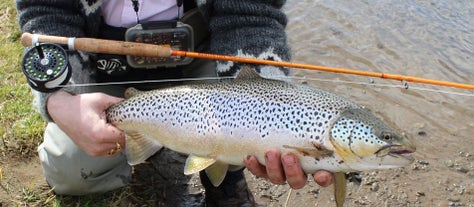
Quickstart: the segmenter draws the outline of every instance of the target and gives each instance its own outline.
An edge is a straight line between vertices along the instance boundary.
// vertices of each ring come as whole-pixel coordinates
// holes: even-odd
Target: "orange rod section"
[[[246,63],[270,65],[282,67],[298,68],[331,72],[357,75],[412,82],[460,88],[474,90],[474,85],[428,79],[409,76],[398,75],[348,69],[319,66],[306,64],[301,64],[289,62],[282,62],[252,58],[202,53],[172,50],[168,47],[156,45],[141,43],[119,41],[95,39],[96,38],[76,38],[74,39],[65,37],[42,35],[35,35],[28,33],[23,33],[21,39],[23,46],[31,46],[34,41],[41,42],[63,44],[69,45],[71,43],[73,44],[75,49],[89,52],[111,54],[119,54],[141,56],[160,57],[179,56],[206,59],[240,62]]]
[[[182,56],[196,58],[238,62],[256,64],[272,65],[275,66],[297,68],[330,72],[339,73],[351,74],[356,75],[373,77],[403,81],[421,83],[435,85],[446,86],[467,89],[474,90],[474,85],[470,84],[465,84],[452,82],[421,78],[410,76],[399,75],[395,74],[391,74],[376,72],[362,71],[349,69],[329,67],[295,63],[289,62],[282,62],[269,60],[265,60],[253,58],[249,58],[232,56],[221,55],[202,53],[172,50],[174,51],[171,52],[173,56]]]

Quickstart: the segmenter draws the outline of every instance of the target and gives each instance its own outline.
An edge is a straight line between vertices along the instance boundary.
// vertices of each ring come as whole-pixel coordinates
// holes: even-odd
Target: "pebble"
[[[370,190],[375,192],[379,190],[379,184],[376,182],[372,183],[372,184],[370,188]]]
[[[454,197],[446,199],[451,202],[458,202],[461,200],[459,198]]]
[[[429,162],[428,161],[418,160],[416,162],[422,165],[429,165]]]
[[[424,131],[420,131],[417,133],[419,136],[424,136],[422,137],[427,136],[427,133]]]
[[[469,169],[463,166],[459,167],[456,169],[456,170],[462,173],[468,173],[469,171]]]
[[[423,128],[427,125],[424,123],[418,122],[414,124],[414,127],[417,128]]]
[[[454,162],[453,160],[449,160],[445,162],[445,165],[448,167],[453,167],[455,163]]]

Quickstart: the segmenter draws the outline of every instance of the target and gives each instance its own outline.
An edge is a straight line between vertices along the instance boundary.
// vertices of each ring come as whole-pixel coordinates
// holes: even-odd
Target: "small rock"
[[[416,196],[421,197],[421,196],[425,196],[425,193],[423,192],[417,191],[416,194]]]
[[[424,136],[422,137],[427,136],[427,133],[424,131],[420,131],[417,133],[419,136]]]
[[[417,163],[421,164],[422,165],[429,165],[429,162],[428,161],[418,160],[417,159]]]
[[[453,160],[449,160],[445,162],[445,165],[448,167],[453,167],[455,164]]]
[[[414,127],[417,128],[423,128],[427,125],[424,123],[422,123],[418,122],[414,124]]]
[[[458,202],[461,200],[459,198],[454,197],[446,199],[451,202]]]
[[[376,182],[372,183],[372,184],[370,188],[370,190],[375,192],[379,190],[379,184]]]
[[[471,156],[470,153],[461,151],[460,153],[459,151],[459,155],[462,157],[470,158],[469,157]]]
[[[462,173],[468,173],[469,171],[469,169],[463,166],[459,167],[456,169],[456,170]]]

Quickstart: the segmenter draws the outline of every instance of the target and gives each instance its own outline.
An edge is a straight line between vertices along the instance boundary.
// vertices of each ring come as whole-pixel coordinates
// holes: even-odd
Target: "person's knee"
[[[91,193],[93,193],[88,191],[88,188],[87,183],[82,180],[74,179],[59,179],[58,180],[59,176],[55,177],[47,177],[46,179],[48,183],[54,192],[58,195],[83,195]]]
[[[103,192],[115,189],[125,185],[129,182],[131,175],[131,167],[127,163],[125,155],[121,154],[114,157],[104,158],[90,157],[76,146],[66,134],[53,124],[48,124],[43,143],[39,146],[38,151],[45,178],[49,184],[57,194],[66,195],[81,195],[93,193]]]
[[[60,171],[53,173],[45,173],[46,180],[56,194],[61,195],[83,195],[95,193],[101,193],[113,190],[122,187],[126,185],[130,182],[131,176],[131,167],[127,165],[123,165],[105,172],[96,174],[89,172],[82,171],[78,176],[78,174],[72,175],[64,171]]]

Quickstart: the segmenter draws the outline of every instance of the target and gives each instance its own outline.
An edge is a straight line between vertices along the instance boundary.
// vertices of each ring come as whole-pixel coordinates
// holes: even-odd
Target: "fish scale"
[[[164,146],[181,153],[189,154],[185,168],[185,174],[195,173],[205,169],[212,183],[217,186],[222,181],[229,164],[243,166],[243,157],[247,155],[255,155],[261,164],[265,163],[264,152],[270,148],[277,148],[283,153],[292,153],[297,156],[304,171],[309,174],[322,169],[334,172],[348,172],[399,167],[410,163],[413,159],[405,154],[414,152],[415,148],[411,142],[361,107],[342,97],[315,87],[262,78],[253,69],[243,69],[234,81],[182,86],[144,92],[130,92],[131,97],[107,109],[107,120],[127,134],[127,156],[130,164],[138,164]]]
[[[209,133],[231,139],[233,134],[243,133],[250,129],[256,129],[256,138],[265,139],[271,139],[273,134],[283,134],[285,139],[294,139],[311,140],[316,140],[324,144],[322,138],[328,130],[331,119],[337,117],[338,109],[346,106],[357,107],[351,103],[331,94],[301,85],[293,85],[282,82],[268,81],[264,80],[256,84],[251,80],[243,80],[238,83],[238,87],[234,87],[235,83],[222,83],[217,87],[212,84],[205,84],[193,86],[185,86],[164,90],[153,91],[132,98],[126,103],[132,103],[124,108],[130,108],[123,113],[117,113],[117,118],[109,114],[109,120],[127,120],[152,124],[161,124],[166,123],[167,127],[185,128],[192,131],[194,128],[193,134],[200,135],[193,138],[204,137]],[[289,91],[285,93],[276,92],[282,88]],[[160,104],[156,104],[154,100],[159,100]],[[314,99],[317,92],[318,99]],[[291,100],[301,100],[296,102]]]

